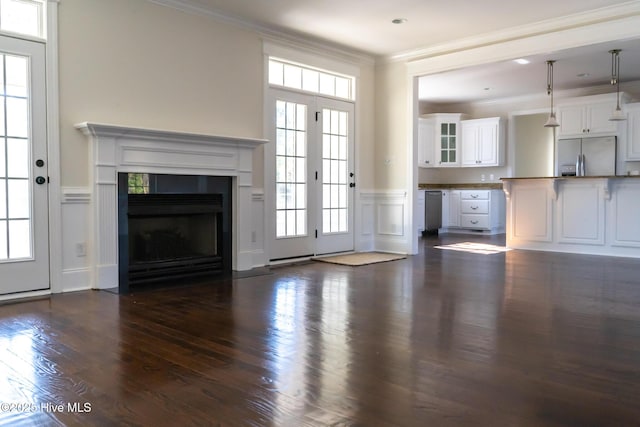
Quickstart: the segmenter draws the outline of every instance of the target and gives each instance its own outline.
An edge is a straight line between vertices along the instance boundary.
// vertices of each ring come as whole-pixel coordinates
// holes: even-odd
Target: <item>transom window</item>
[[[0,31],[24,35],[44,39],[46,38],[46,0],[0,0]]]
[[[355,100],[354,79],[350,77],[280,60],[273,58],[269,58],[269,84],[303,91],[311,93],[349,100]]]

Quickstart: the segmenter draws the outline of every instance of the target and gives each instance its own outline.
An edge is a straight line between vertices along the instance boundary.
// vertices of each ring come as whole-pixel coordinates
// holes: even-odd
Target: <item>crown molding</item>
[[[375,57],[367,53],[329,42],[318,38],[314,38],[307,35],[291,31],[287,32],[260,24],[254,21],[243,19],[221,11],[215,8],[202,5],[193,0],[146,0],[152,3],[188,13],[207,17],[248,30],[258,33],[262,37],[269,40],[276,41],[285,42],[290,45],[294,45],[317,52],[321,51],[325,54],[329,53],[335,57],[354,63],[369,65],[375,64]]]
[[[640,15],[640,2],[636,0],[574,14],[554,18],[530,24],[522,25],[501,30],[455,40],[445,43],[417,49],[386,56],[381,59],[385,62],[408,62],[462,51],[545,34],[583,27],[594,24],[608,22]]]

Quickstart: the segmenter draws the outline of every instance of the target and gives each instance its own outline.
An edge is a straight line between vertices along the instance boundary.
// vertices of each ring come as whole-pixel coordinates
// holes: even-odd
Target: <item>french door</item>
[[[355,177],[354,164],[354,109],[352,103],[310,95],[270,89],[270,144],[266,146],[267,170],[267,185],[271,185],[267,205],[272,220],[269,228],[271,260],[348,251],[354,250],[353,214]]]
[[[49,269],[47,165],[45,83],[45,44],[0,36],[0,294],[49,289]]]

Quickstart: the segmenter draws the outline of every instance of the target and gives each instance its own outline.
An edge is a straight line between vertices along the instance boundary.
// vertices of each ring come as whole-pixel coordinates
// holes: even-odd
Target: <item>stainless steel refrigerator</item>
[[[608,137],[598,137],[566,139],[559,139],[557,142],[556,159],[556,172],[558,176],[612,176],[616,174],[616,163],[617,141],[615,136]]]

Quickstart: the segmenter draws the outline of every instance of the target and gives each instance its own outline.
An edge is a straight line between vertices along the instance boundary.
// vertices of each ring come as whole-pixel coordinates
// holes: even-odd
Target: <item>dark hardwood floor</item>
[[[473,240],[503,245],[502,237],[441,236],[422,239],[420,254],[403,260],[360,267],[347,267],[317,262],[273,269],[272,274],[123,295],[94,291],[78,292],[0,306],[0,421],[3,425],[162,426],[191,425],[284,426],[640,426],[640,260],[519,251],[487,255],[436,249],[434,245]]]

